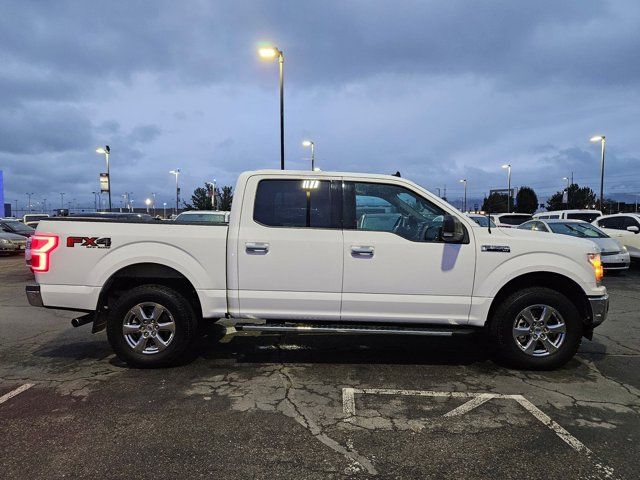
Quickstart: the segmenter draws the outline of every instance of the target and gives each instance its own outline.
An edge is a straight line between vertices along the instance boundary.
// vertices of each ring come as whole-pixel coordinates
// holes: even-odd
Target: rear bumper
[[[40,285],[27,285],[25,288],[25,292],[30,305],[40,307],[44,307],[41,294]]]
[[[609,294],[605,294],[597,297],[589,297],[589,300],[592,313],[592,327],[596,327],[605,321],[608,315],[609,305]]]

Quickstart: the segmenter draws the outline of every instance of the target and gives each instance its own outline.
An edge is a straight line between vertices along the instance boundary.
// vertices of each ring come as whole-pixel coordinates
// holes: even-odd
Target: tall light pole
[[[563,180],[565,180],[567,185],[566,187],[567,199],[567,208],[569,208],[569,194],[570,182],[570,178],[568,177],[563,177]]]
[[[180,169],[178,168],[179,169],[172,170],[168,173],[175,175],[176,187],[176,208],[175,212],[177,216],[178,213],[179,205],[179,191],[180,193],[178,178],[180,173]]]
[[[508,169],[508,196],[507,209],[507,213],[510,213],[511,207],[511,164],[505,164],[501,166],[504,169]]]
[[[461,179],[460,182],[464,184],[464,195],[463,212],[466,212],[467,210],[467,179]]]
[[[152,192],[152,198],[153,198],[152,202],[153,214],[155,218],[156,212],[156,193],[154,192]]]
[[[603,211],[603,200],[604,202],[603,193],[604,178],[605,156],[605,149],[606,141],[604,135],[598,135],[593,137],[589,140],[594,143],[599,141],[601,144],[601,167],[600,190],[600,203],[599,207],[600,211]]]
[[[148,199],[145,199],[146,211],[147,215],[149,212],[149,208],[152,202],[150,198],[146,198]]]
[[[105,145],[105,148],[101,147],[96,149],[97,153],[105,155],[108,184],[108,194],[109,210],[110,212],[112,207],[111,198],[111,189],[110,164],[109,160],[110,154],[110,149],[109,145]]]
[[[278,59],[279,69],[279,84],[280,106],[280,133],[281,155],[281,170],[284,170],[285,161],[284,158],[284,88],[284,74],[283,70],[284,64],[284,56],[282,51],[275,47],[271,46],[259,48],[258,52],[260,57],[267,60]]]
[[[94,199],[94,209],[97,213],[98,210],[97,197],[97,192],[93,191]]]
[[[45,197],[43,200],[43,213],[46,213],[47,209],[46,204],[47,200]]]
[[[61,209],[64,209],[64,197],[65,193],[63,192],[60,193],[61,199]]]
[[[35,194],[33,192],[31,193],[26,193],[26,194],[28,197],[28,211],[30,214],[32,210],[31,197],[31,196]]]
[[[635,213],[638,213],[638,197],[640,197],[640,194],[635,194]]]
[[[166,207],[167,203],[165,202],[163,202],[163,218],[166,219]]]
[[[304,140],[301,144],[305,147],[310,147],[311,149],[311,170],[314,171],[315,169],[315,145],[313,141],[309,140]]]

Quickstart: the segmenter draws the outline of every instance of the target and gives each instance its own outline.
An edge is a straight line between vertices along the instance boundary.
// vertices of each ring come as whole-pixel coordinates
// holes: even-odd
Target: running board
[[[266,324],[236,324],[234,328],[238,331],[274,333],[347,334],[371,334],[394,335],[433,336],[444,337],[448,337],[460,335],[467,335],[475,333],[478,329],[472,328],[460,328],[441,326],[436,327],[432,326],[393,326],[353,324],[293,324],[289,323],[283,324],[266,323]]]

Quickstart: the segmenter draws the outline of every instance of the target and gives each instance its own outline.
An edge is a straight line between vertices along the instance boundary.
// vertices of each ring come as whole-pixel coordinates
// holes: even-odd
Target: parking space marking
[[[471,400],[443,415],[449,417],[462,415],[492,399],[509,399],[514,400],[524,407],[530,414],[553,432],[573,449],[588,456],[592,455],[591,450],[522,395],[515,395],[491,393],[456,392],[389,389],[369,389],[343,388],[343,413],[350,416],[354,416],[356,411],[355,402],[355,394],[397,395],[408,396],[419,396],[447,398],[470,398]]]
[[[0,398],[0,404],[1,404],[16,396],[34,386],[34,384],[31,384],[27,383],[9,392],[1,397]]]

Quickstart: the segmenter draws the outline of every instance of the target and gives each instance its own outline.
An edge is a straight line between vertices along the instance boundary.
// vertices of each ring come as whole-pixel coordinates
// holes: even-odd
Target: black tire
[[[193,308],[189,301],[179,292],[166,286],[149,284],[135,287],[117,299],[110,310],[107,320],[107,333],[108,341],[118,357],[132,367],[145,368],[155,368],[179,365],[181,361],[192,348],[197,337],[198,321]],[[167,344],[160,352],[153,338],[149,338],[146,344],[148,349],[157,351],[144,353],[136,351],[129,342],[141,338],[142,334],[135,333],[126,337],[124,333],[125,323],[132,309],[139,304],[157,304],[166,310],[160,317],[164,325],[169,325],[173,321],[173,332],[163,333],[163,342],[167,339]],[[155,310],[155,306],[144,306],[152,314]],[[159,332],[151,332],[154,337]],[[134,323],[138,317],[134,317]]]
[[[495,348],[498,359],[509,366],[521,369],[542,370],[549,370],[557,368],[568,362],[575,354],[580,346],[583,330],[583,325],[578,308],[571,300],[561,293],[545,287],[532,287],[515,292],[502,300],[495,310],[490,320],[489,331],[490,338]],[[566,330],[562,341],[556,350],[543,356],[535,356],[524,351],[514,337],[514,328],[521,312],[530,307],[534,308],[534,313],[537,305],[545,305],[553,308],[561,315]],[[540,350],[549,350],[541,341],[537,344]],[[532,337],[522,336],[519,341],[525,343],[528,338],[530,342]],[[559,334],[550,334],[557,340]]]

